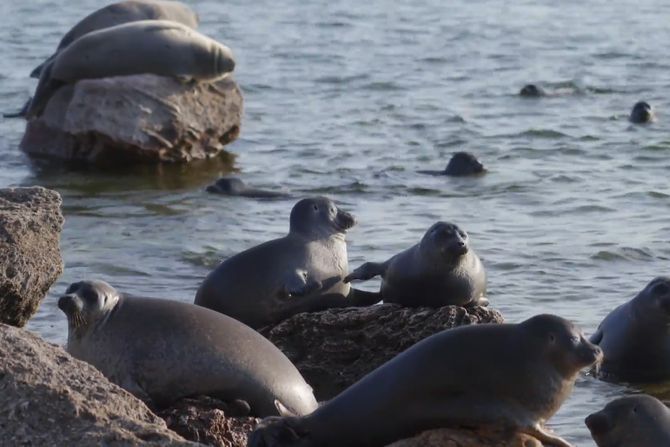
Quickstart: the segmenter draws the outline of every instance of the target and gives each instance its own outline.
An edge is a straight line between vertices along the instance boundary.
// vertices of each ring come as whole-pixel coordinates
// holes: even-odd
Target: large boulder
[[[60,252],[59,243],[64,220],[61,211],[62,200],[59,193],[40,187],[8,188],[0,189],[0,322],[22,327],[35,312],[51,286],[64,270]]]
[[[196,446],[167,429],[165,422],[150,411],[146,405],[124,390],[108,381],[100,372],[87,363],[74,359],[61,348],[50,344],[28,331],[0,324],[0,433],[2,445],[117,446]]]
[[[236,139],[239,133],[243,106],[242,93],[231,77],[212,83],[183,83],[176,79],[148,74],[137,75],[85,80],[62,87],[51,97],[42,115],[38,118],[29,120],[20,147],[30,155],[51,157],[71,161],[99,164],[137,162],[182,162],[213,157],[221,152],[225,145]]]
[[[503,322],[503,316],[497,311],[487,307],[466,308],[455,306],[447,306],[440,308],[408,308],[393,304],[383,304],[362,308],[333,309],[321,312],[297,314],[273,327],[262,328],[261,332],[284,352],[300,371],[312,387],[318,400],[328,400],[370,372],[422,339],[446,329],[464,325]]]

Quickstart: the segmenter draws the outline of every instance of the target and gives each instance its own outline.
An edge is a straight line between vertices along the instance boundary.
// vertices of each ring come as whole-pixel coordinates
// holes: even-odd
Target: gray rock
[[[60,209],[62,202],[59,193],[40,187],[8,188],[0,189],[0,322],[22,327],[34,313],[51,286],[64,270],[60,252],[59,243],[64,219]]]
[[[424,432],[414,437],[398,441],[391,444],[387,447],[500,447],[542,447],[542,444],[535,438],[523,434],[486,432],[463,429],[438,429]]]
[[[73,358],[61,348],[50,344],[28,331],[0,324],[0,445],[7,446],[67,446],[193,446],[198,445],[187,441],[167,429],[164,421],[152,413],[143,403],[121,388],[111,383],[94,367]]]
[[[283,351],[296,366],[314,390],[316,396],[319,401],[330,399],[368,373],[419,341],[442,330],[462,325],[504,322],[500,312],[487,307],[464,308],[456,306],[447,306],[440,308],[408,308],[393,304],[382,304],[363,308],[333,309],[321,312],[298,314],[274,326],[261,329],[262,333]]]
[[[103,165],[110,163],[145,162],[187,162],[192,160],[210,158],[220,153],[225,145],[235,140],[239,133],[243,108],[243,99],[240,89],[231,77],[212,83],[182,83],[175,79],[148,74],[107,78],[84,80],[60,88],[52,97],[40,117],[28,121],[20,147],[30,155]]]

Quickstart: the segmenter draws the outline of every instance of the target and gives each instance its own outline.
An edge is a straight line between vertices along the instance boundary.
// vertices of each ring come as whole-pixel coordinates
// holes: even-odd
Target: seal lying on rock
[[[53,60],[46,64],[43,70],[34,96],[28,111],[28,117],[38,116],[42,111],[55,91],[62,86],[79,80],[138,74],[152,74],[188,80],[211,82],[221,78],[233,71],[235,64],[232,53],[228,47],[179,23],[163,20],[146,20],[127,23],[91,32],[79,38],[57,54]]]
[[[353,280],[367,280],[379,275],[383,276],[379,296],[386,302],[416,307],[421,306],[439,307],[447,305],[467,306],[488,304],[488,300],[484,297],[486,290],[486,276],[484,268],[478,256],[469,246],[469,239],[467,233],[454,224],[445,222],[437,222],[429,228],[419,243],[382,263],[366,262],[344,278],[344,282],[349,282]]]
[[[287,194],[280,192],[258,189],[250,187],[244,183],[241,179],[234,177],[222,177],[212,184],[206,187],[206,191],[210,193],[233,196],[237,196],[253,198],[273,198],[286,197]]]
[[[600,368],[595,372],[595,376],[606,381],[638,383],[652,383],[670,379],[670,335],[667,330],[670,323],[670,277],[656,277],[630,301],[614,309],[600,324],[596,332],[591,336],[590,341],[603,349],[604,359]]]
[[[662,402],[655,398],[647,395],[636,395],[619,398],[609,403],[601,410],[590,415],[585,419],[585,423],[598,447],[651,447],[670,446],[670,411]]]
[[[373,304],[378,301],[376,294],[371,294],[373,302],[364,302],[359,298],[365,294],[353,293],[350,285],[341,281],[348,269],[347,249],[345,239],[346,231],[356,223],[352,215],[338,208],[330,199],[323,197],[301,199],[293,208],[290,215],[290,226],[288,235],[262,244],[237,254],[225,260],[206,277],[196,294],[195,304],[212,309],[232,317],[254,328],[275,323],[297,313],[322,310],[329,308]]]
[[[433,175],[460,176],[467,176],[483,174],[487,171],[484,166],[473,154],[466,152],[455,152],[446,167],[443,171],[427,170],[418,171],[419,173]]]
[[[281,351],[254,330],[229,317],[198,306],[168,300],[122,296],[113,287],[102,281],[83,281],[71,284],[58,302],[58,307],[68,316],[68,332],[67,351],[72,355],[95,366],[110,380],[142,399],[162,406],[184,397],[199,395],[210,395],[229,402],[244,401],[253,415],[306,415],[318,407],[312,390],[295,367]]]
[[[569,395],[580,370],[597,362],[602,355],[599,348],[593,345],[568,321],[552,315],[538,315],[519,324],[481,325],[450,329],[426,338],[372,372],[306,417],[271,418],[264,421],[249,439],[248,447],[327,447],[331,446],[378,447],[432,428],[453,427],[496,428],[528,434],[548,445],[569,447],[566,441],[545,431],[542,424],[554,414]]]
[[[80,21],[65,34],[61,40],[55,53],[31,72],[30,77],[39,78],[43,67],[55,57],[58,52],[69,45],[80,37],[94,31],[130,22],[144,20],[167,20],[177,22],[194,29],[198,28],[198,16],[186,5],[178,1],[162,0],[127,0],[108,5],[90,14]]]
[[[639,124],[653,122],[655,119],[655,115],[653,109],[647,102],[641,101],[635,104],[629,116],[629,121]]]

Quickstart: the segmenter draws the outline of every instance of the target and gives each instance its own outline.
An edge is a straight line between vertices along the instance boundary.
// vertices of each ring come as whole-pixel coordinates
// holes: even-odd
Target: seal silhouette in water
[[[395,303],[407,306],[424,306],[439,307],[447,305],[467,306],[488,304],[488,300],[484,297],[486,290],[486,273],[480,259],[470,247],[467,233],[454,224],[446,222],[437,222],[429,228],[419,243],[381,263],[366,262],[344,278],[346,283],[355,280],[367,280],[379,275],[382,277],[380,296],[386,303]]]
[[[426,430],[445,427],[504,428],[531,435],[547,445],[570,447],[566,441],[547,432],[542,426],[559,408],[571,392],[579,371],[594,364],[601,356],[600,350],[585,339],[579,330],[568,321],[552,315],[538,315],[518,324],[493,324],[466,326],[443,331],[419,342],[375,370],[309,415],[303,417],[271,418],[264,420],[250,437],[248,447],[380,447]]]
[[[646,102],[640,101],[635,104],[630,114],[629,119],[632,123],[649,123],[655,121],[655,115],[652,107]]]
[[[296,313],[323,310],[328,308],[374,304],[378,300],[376,295],[352,290],[349,284],[342,281],[348,270],[347,248],[345,239],[346,231],[356,223],[352,215],[338,208],[330,199],[323,197],[301,199],[291,210],[289,232],[286,236],[266,242],[235,255],[225,260],[207,276],[197,291],[194,303],[228,315],[254,328],[278,322]]]
[[[206,191],[215,194],[234,196],[238,196],[254,198],[271,198],[288,197],[285,193],[252,188],[245,184],[241,179],[234,177],[222,177],[212,184],[206,187]]]
[[[519,95],[523,97],[532,98],[542,97],[547,95],[546,91],[541,87],[534,84],[527,84],[520,90]]]
[[[589,339],[603,349],[604,360],[595,375],[603,380],[615,382],[652,383],[670,379],[670,334],[667,329],[670,324],[670,277],[657,277],[632,299],[610,312],[598,327],[597,331]]]
[[[68,332],[67,351],[72,355],[95,366],[110,380],[142,399],[161,407],[185,396],[208,395],[230,402],[244,401],[256,416],[281,415],[305,415],[314,410],[317,404],[311,388],[288,358],[268,340],[252,329],[229,317],[195,305],[162,299],[128,297],[121,295],[110,285],[102,281],[84,281],[71,284],[57,304],[68,318]]]
[[[426,170],[418,171],[419,173],[433,175],[460,176],[468,176],[484,174],[488,171],[484,166],[473,154],[466,152],[456,152],[452,156],[445,169],[441,171],[431,170]]]
[[[644,395],[636,395],[619,398],[609,403],[601,410],[590,415],[585,419],[585,423],[598,447],[651,447],[670,446],[670,410],[660,401],[652,396]]]

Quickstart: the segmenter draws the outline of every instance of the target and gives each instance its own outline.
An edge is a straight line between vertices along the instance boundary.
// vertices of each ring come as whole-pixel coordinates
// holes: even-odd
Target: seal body
[[[101,281],[85,281],[72,284],[60,299],[58,305],[67,315],[69,324],[67,350],[71,355],[95,366],[110,380],[143,399],[161,406],[183,397],[198,395],[208,395],[228,401],[240,400],[248,403],[252,413],[259,416],[290,414],[306,414],[314,410],[317,404],[311,389],[288,358],[268,340],[252,329],[226,316],[198,306],[168,300],[120,296],[110,285]]]
[[[356,223],[352,215],[340,209],[330,200],[324,196],[300,200],[291,211],[289,233],[284,237],[272,240],[237,254],[225,260],[205,278],[196,295],[194,303],[228,315],[255,328],[277,322],[296,313],[355,304],[347,298],[351,293],[350,285],[341,281],[348,271],[348,262],[345,232]]]
[[[643,101],[638,101],[634,106],[629,116],[629,122],[640,124],[653,122],[655,119],[655,115],[652,107],[647,102]]]
[[[599,348],[588,342],[570,322],[551,315],[539,315],[519,324],[474,325],[447,330],[426,338],[372,372],[309,415],[299,418],[272,418],[265,421],[250,437],[249,447],[318,446],[380,447],[425,430],[446,427],[484,427],[518,431],[534,436],[547,445],[566,447],[569,443],[544,431],[542,424],[554,414],[569,395],[580,370],[597,362],[601,354]]]
[[[80,80],[148,73],[158,75],[198,81],[214,81],[227,75],[233,71],[235,65],[232,53],[228,47],[181,24],[175,22],[162,20],[146,20],[132,22],[91,32],[81,37],[59,52],[54,59],[45,66],[28,112],[29,116],[39,115],[54,92],[62,85]]]
[[[127,0],[108,5],[90,14],[79,22],[63,36],[57,48],[56,53],[69,45],[80,37],[94,31],[130,22],[144,20],[167,20],[177,22],[194,29],[198,28],[198,16],[188,6],[178,1],[160,0]],[[31,72],[31,77],[39,78],[44,65],[55,57],[55,54]]]
[[[670,322],[670,277],[656,277],[630,301],[616,308],[603,320],[590,340],[602,348],[604,355],[604,359],[601,366],[595,373],[596,377],[607,381],[637,383],[653,383],[670,379],[670,333],[668,329]]]
[[[489,302],[484,298],[486,290],[486,275],[485,270],[478,256],[469,246],[469,239],[467,233],[454,224],[446,222],[437,222],[429,228],[419,243],[400,253],[382,263],[365,263],[346,277],[345,282],[357,279],[366,280],[378,275],[382,276],[380,294],[384,302],[396,303],[406,306],[424,306],[439,307],[447,305],[484,305]]]
[[[458,176],[470,176],[483,174],[487,172],[487,171],[483,164],[472,154],[468,152],[457,152],[452,155],[452,157],[443,171],[426,170],[417,172],[424,174],[435,175]]]
[[[286,194],[281,192],[258,189],[250,187],[244,183],[241,179],[234,177],[222,177],[213,184],[207,186],[205,191],[216,194],[254,198],[273,198],[286,197]]]
[[[601,410],[590,415],[585,419],[585,423],[598,447],[651,447],[670,446],[670,410],[660,401],[652,396],[644,395],[635,395],[619,398],[609,403]]]

